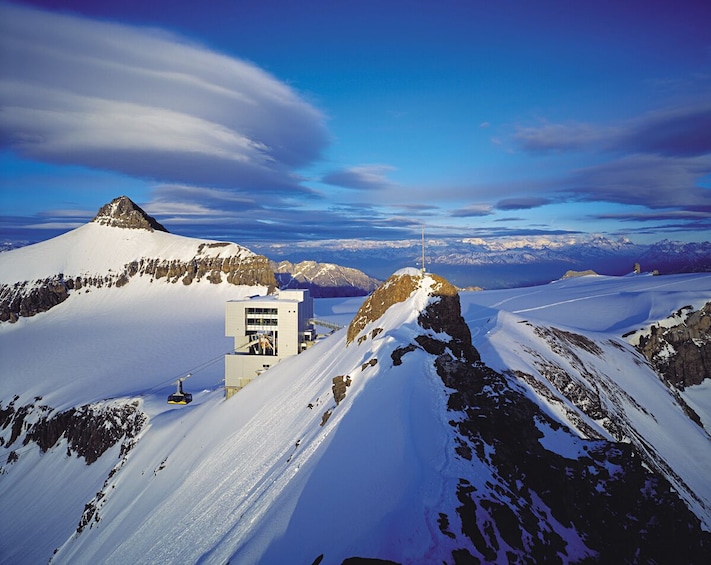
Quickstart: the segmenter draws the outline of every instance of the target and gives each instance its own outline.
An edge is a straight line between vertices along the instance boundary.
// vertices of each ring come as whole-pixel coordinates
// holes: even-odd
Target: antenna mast
[[[424,226],[422,229],[422,275],[426,274],[425,273],[425,247],[424,230]]]

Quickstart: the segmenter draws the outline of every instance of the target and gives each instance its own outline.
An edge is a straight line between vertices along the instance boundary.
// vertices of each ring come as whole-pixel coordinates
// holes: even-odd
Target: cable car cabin
[[[168,404],[173,404],[186,405],[192,401],[192,395],[189,393],[175,393],[168,396]]]
[[[182,379],[180,379],[177,384],[177,388],[176,392],[170,395],[167,400],[168,404],[172,404],[185,405],[192,402],[192,394],[184,392],[182,386]]]

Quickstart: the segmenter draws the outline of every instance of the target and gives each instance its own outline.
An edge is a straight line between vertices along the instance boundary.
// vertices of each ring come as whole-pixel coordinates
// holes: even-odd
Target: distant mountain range
[[[295,264],[288,261],[277,262],[271,262],[280,289],[309,288],[313,297],[339,297],[356,296],[368,294],[377,288],[382,281],[369,276],[359,270],[330,263],[318,263],[314,261],[305,261]]]
[[[426,264],[459,287],[508,288],[544,283],[559,279],[569,270],[593,270],[599,274],[620,275],[632,272],[636,262],[644,272],[657,271],[661,274],[711,271],[711,242],[677,242],[665,240],[650,245],[636,244],[625,238],[614,239],[600,235],[583,236],[546,236],[484,239],[478,238],[430,238],[426,240]],[[335,263],[356,268],[380,279],[386,278],[393,268],[420,266],[422,253],[421,242],[417,240],[386,241],[361,241],[349,240],[275,245],[252,245],[252,249],[268,255],[274,259],[287,259],[293,261],[310,260]]]
[[[425,266],[430,266],[460,288],[511,288],[545,283],[562,278],[566,272],[591,270],[599,274],[618,276],[632,272],[637,263],[643,272],[667,274],[711,271],[711,241],[687,242],[663,240],[650,244],[637,244],[625,237],[615,238],[594,234],[483,238],[426,238]],[[308,242],[250,243],[249,249],[268,258],[280,285],[311,289],[313,296],[358,296],[367,294],[396,269],[421,266],[422,249],[420,240],[373,241],[374,240],[333,240]],[[124,196],[102,208],[93,223],[116,208],[112,221],[105,221],[105,225],[129,227],[136,221],[141,227],[168,231]],[[25,246],[30,242],[1,242],[0,252]],[[133,219],[121,219],[122,215],[133,215]],[[116,204],[120,199],[124,204]]]

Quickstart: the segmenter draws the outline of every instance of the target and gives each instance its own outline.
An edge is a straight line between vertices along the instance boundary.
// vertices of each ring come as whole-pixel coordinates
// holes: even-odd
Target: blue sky
[[[126,0],[87,1],[0,3],[0,238],[37,241],[88,222],[102,204],[125,193],[174,233],[244,243],[312,239],[400,239],[418,236],[423,226],[429,235],[458,237],[599,232],[643,243],[665,239],[704,241],[711,237],[711,3],[692,1],[422,1],[214,1],[207,3]]]

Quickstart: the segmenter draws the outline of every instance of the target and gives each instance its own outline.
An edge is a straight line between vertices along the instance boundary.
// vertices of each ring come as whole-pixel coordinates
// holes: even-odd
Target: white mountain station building
[[[300,353],[313,343],[315,333],[313,323],[313,300],[308,289],[280,290],[276,295],[251,297],[247,299],[226,302],[225,335],[234,337],[234,351],[225,356],[225,381],[226,397],[229,398],[267,369],[283,359]]]

